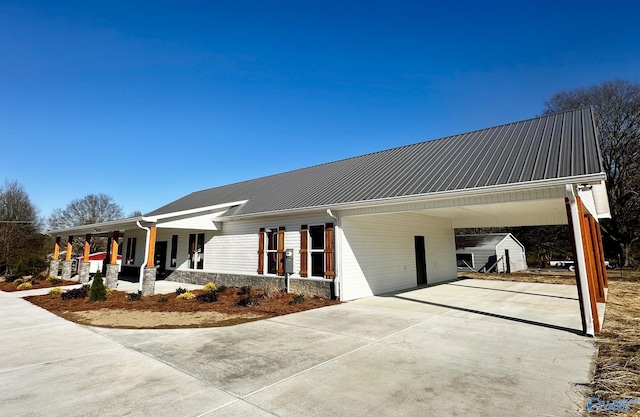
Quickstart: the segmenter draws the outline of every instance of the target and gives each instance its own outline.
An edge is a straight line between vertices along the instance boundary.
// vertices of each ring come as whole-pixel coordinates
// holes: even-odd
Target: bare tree
[[[637,222],[640,215],[640,173],[638,167],[640,155],[640,84],[619,79],[611,81],[606,81],[599,85],[559,92],[553,95],[546,103],[545,114],[593,105],[595,109],[600,144],[605,172],[612,218],[601,222],[605,236],[617,244],[625,266],[629,266],[634,262],[629,253],[632,246],[640,237],[640,227]]]
[[[65,209],[54,209],[48,220],[50,229],[59,229],[97,223],[119,219],[124,217],[123,209],[109,196],[104,194],[90,194],[80,199],[75,199],[68,204]],[[92,240],[91,249],[92,252],[104,250],[106,247],[106,239],[101,239],[97,238]],[[74,242],[74,252],[79,252],[83,241],[81,238]]]
[[[40,226],[36,208],[31,202],[24,188],[15,180],[6,180],[3,186],[0,186],[0,269],[4,267],[5,274],[13,273],[20,259],[20,254],[29,250],[29,242],[33,242],[32,235],[38,235],[37,231]]]

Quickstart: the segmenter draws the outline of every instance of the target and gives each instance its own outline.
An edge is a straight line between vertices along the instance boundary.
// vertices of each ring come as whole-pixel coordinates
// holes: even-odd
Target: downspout
[[[150,235],[150,228],[142,226],[139,221],[136,221],[136,225],[140,228],[146,231],[145,252],[143,263],[140,268],[139,279],[139,288],[138,293],[142,295],[143,281],[144,269],[146,267],[148,260],[149,245]]]
[[[334,236],[335,241],[334,244],[334,258],[335,262],[334,281],[334,288],[335,296],[339,301],[341,298],[341,266],[342,260],[341,241],[341,237],[342,231],[340,218],[336,216],[332,213],[331,208],[326,210],[327,215],[335,219]]]

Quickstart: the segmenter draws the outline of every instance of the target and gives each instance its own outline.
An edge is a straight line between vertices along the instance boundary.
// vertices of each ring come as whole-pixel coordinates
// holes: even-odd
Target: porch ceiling
[[[538,200],[469,205],[455,207],[437,208],[419,211],[418,213],[431,217],[450,219],[454,228],[491,227],[512,226],[525,226],[567,224],[567,219],[564,199],[557,199]]]

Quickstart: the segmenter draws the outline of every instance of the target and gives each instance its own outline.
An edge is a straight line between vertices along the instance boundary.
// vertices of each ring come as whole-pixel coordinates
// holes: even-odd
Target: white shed
[[[472,269],[478,271],[483,271],[492,270],[498,272],[515,272],[527,269],[525,250],[524,246],[510,233],[497,233],[493,234],[479,234],[455,235],[457,267],[463,269]]]

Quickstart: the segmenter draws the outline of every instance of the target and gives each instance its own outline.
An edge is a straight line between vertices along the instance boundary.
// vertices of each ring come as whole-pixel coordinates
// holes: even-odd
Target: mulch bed
[[[24,282],[30,282],[32,285],[31,289],[47,288],[79,284],[77,281],[64,280],[63,279],[61,283],[53,284],[44,277],[37,277],[27,277],[23,278]],[[0,281],[0,291],[10,292],[19,291],[24,291],[17,288],[23,281],[12,282],[8,281]]]
[[[229,314],[235,314],[252,313],[266,317],[278,316],[330,305],[339,304],[338,300],[330,300],[318,297],[302,297],[278,291],[273,291],[267,294],[259,290],[252,290],[248,297],[255,300],[256,304],[249,306],[236,305],[239,299],[248,295],[241,294],[238,288],[228,288],[218,292],[218,301],[212,302],[201,302],[194,299],[179,299],[175,293],[144,296],[135,301],[130,301],[128,292],[112,291],[105,301],[88,302],[88,298],[78,299],[62,300],[60,295],[29,296],[25,299],[58,315],[68,312],[107,309],[164,312],[191,312],[214,311]],[[203,292],[202,290],[190,291],[196,295]]]

